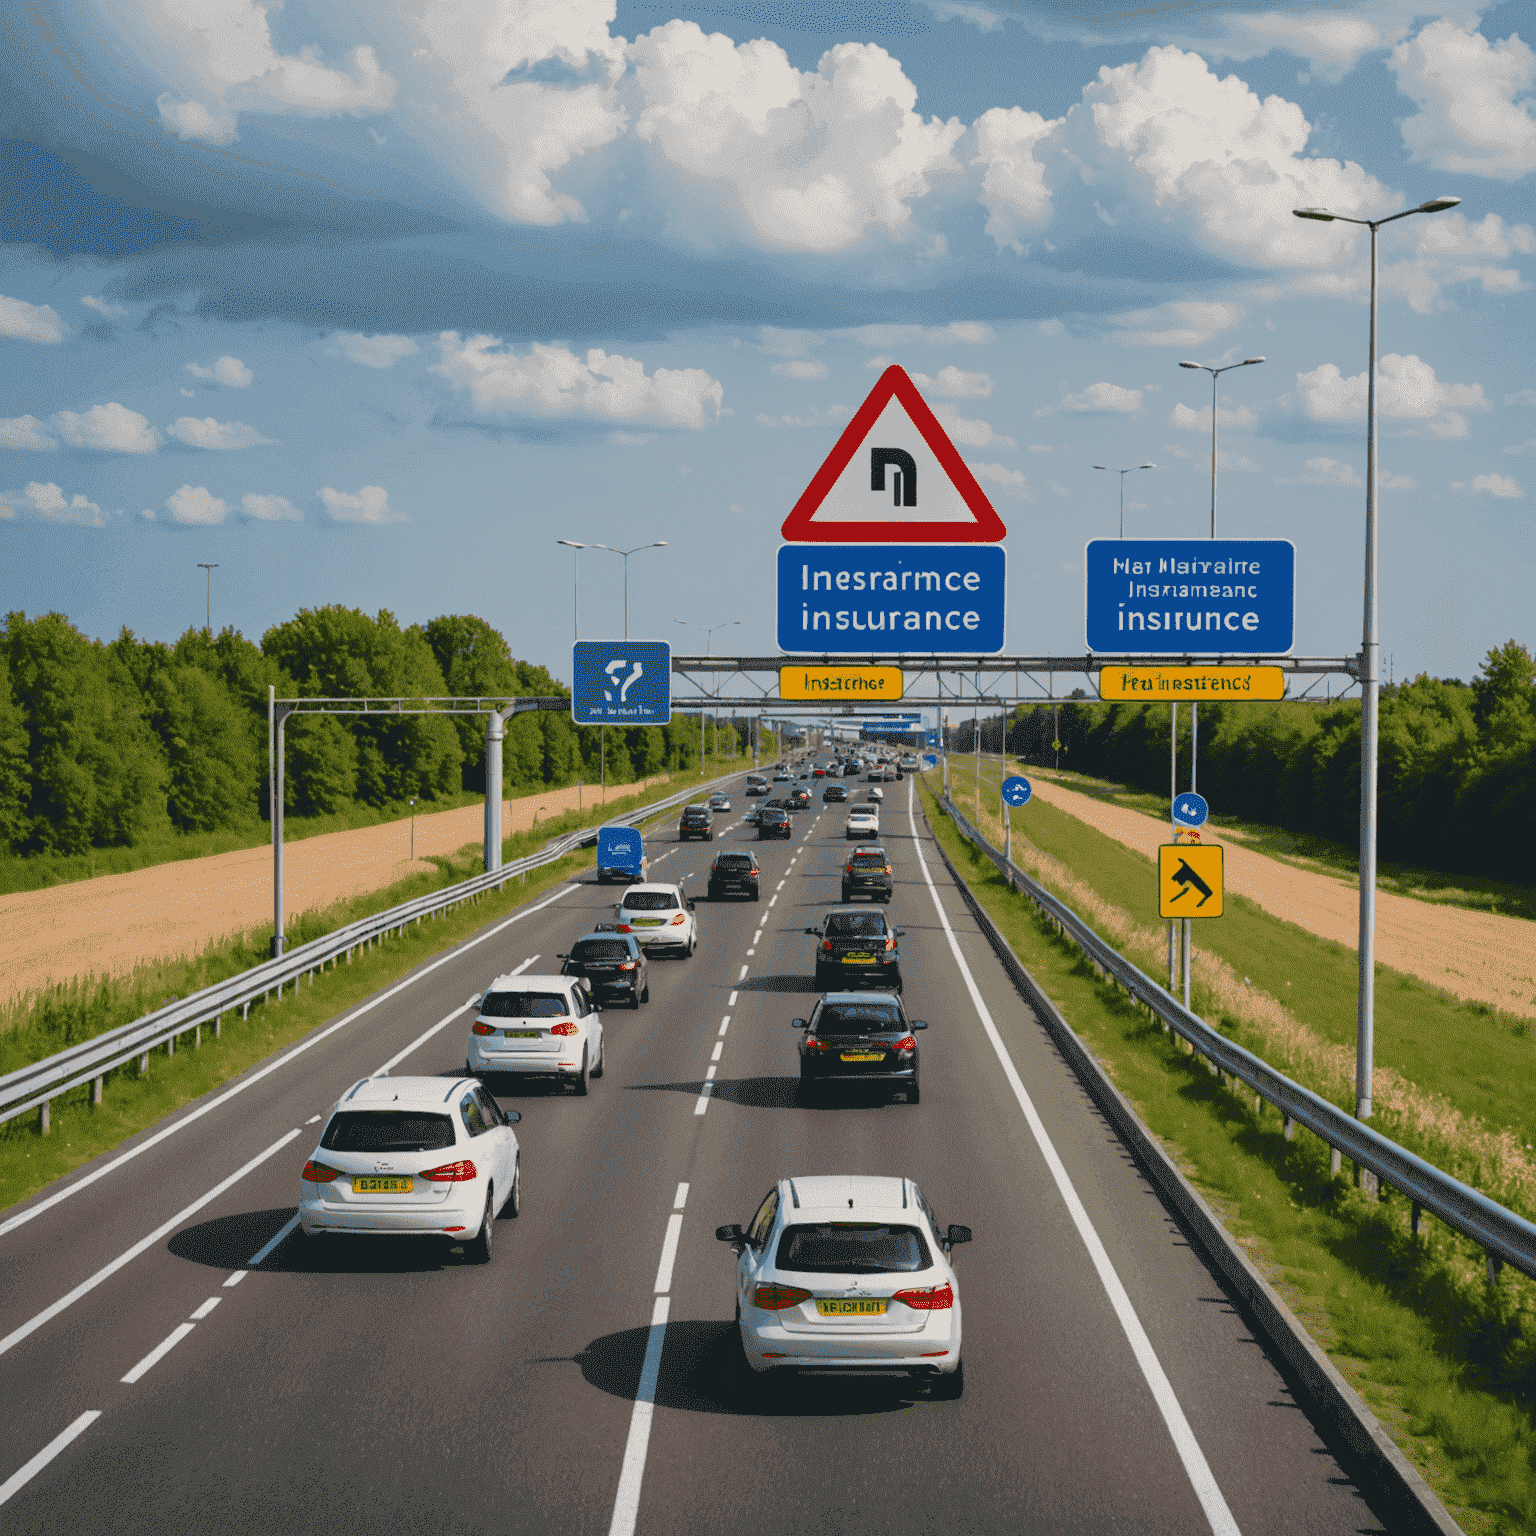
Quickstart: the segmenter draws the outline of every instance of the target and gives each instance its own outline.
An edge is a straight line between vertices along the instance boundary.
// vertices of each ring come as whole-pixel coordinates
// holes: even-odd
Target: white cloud
[[[1460,494],[1473,495],[1485,494],[1500,499],[1516,499],[1524,496],[1523,488],[1511,477],[1493,473],[1475,476],[1469,486],[1461,482],[1453,483],[1452,489]]]
[[[818,379],[825,377],[828,371],[826,364],[815,360],[797,359],[792,361],[770,366],[770,372],[777,376],[801,380]]]
[[[1051,195],[1045,180],[1045,167],[1034,155],[1034,147],[1061,124],[1062,119],[1047,120],[1041,114],[1016,107],[989,109],[972,124],[976,151],[970,165],[985,167],[979,199],[990,215],[984,228],[999,250],[1007,246],[1020,256],[1029,254],[1025,237],[1039,233],[1051,219]]]
[[[112,304],[97,297],[86,295],[81,298],[81,303],[96,310],[107,318],[121,318],[129,312],[123,306]]]
[[[385,334],[370,336],[359,333],[336,332],[329,336],[325,350],[332,355],[344,357],[357,364],[377,369],[388,369],[396,362],[419,351],[417,343],[408,336]]]
[[[1364,54],[1384,47],[1390,40],[1374,22],[1363,17],[1312,11],[1299,14],[1272,12],[1250,15],[1230,12],[1221,18],[1228,32],[1225,43],[1209,50],[1212,56],[1245,60],[1279,48],[1307,59],[1312,75],[1336,85]]]
[[[921,344],[936,345],[954,344],[981,345],[995,341],[996,335],[994,328],[984,323],[958,321],[941,327],[895,324],[874,324],[846,329],[835,333],[864,345],[884,349],[891,349]]]
[[[328,487],[322,488],[318,493],[330,517],[337,521],[380,525],[408,520],[405,514],[396,511],[389,506],[387,492],[382,486],[362,486],[357,493],[340,492]]]
[[[1415,39],[1403,42],[1392,52],[1389,67],[1396,73],[1399,89],[1418,104],[1420,111],[1402,122],[1402,137],[1414,157],[1443,170],[1508,179],[1520,178],[1536,168],[1536,118],[1528,94],[1536,74],[1536,55],[1516,34],[1492,44],[1474,26],[1443,19],[1428,23]]]
[[[526,354],[516,354],[494,337],[479,335],[463,341],[457,332],[443,332],[439,339],[441,362],[432,369],[457,390],[468,392],[475,411],[482,415],[533,414],[551,416],[584,416],[612,421],[646,421],[665,426],[701,428],[720,415],[724,387],[702,369],[657,369],[648,377],[641,362],[591,348],[582,359],[562,346],[533,343]]]
[[[54,310],[48,305],[33,305],[25,301],[0,295],[0,337],[46,344],[60,342],[67,328]]]
[[[197,141],[221,148],[238,137],[235,115],[222,108],[212,111],[198,101],[180,101],[168,91],[157,97],[157,107],[163,127],[183,142]]]
[[[982,463],[971,466],[973,472],[979,479],[992,482],[1000,486],[1006,494],[1028,500],[1032,498],[1029,492],[1026,479],[1022,471],[1008,468],[998,463]]]
[[[967,447],[980,448],[994,445],[1014,449],[1016,445],[1012,439],[995,432],[988,422],[977,419],[967,419],[941,407],[935,410],[935,414],[949,435],[955,442]]]
[[[1517,456],[1536,454],[1536,437],[1518,445],[1507,446],[1500,451],[1504,454]]]
[[[212,417],[201,419],[181,416],[167,430],[169,436],[190,446],[213,450],[237,450],[270,443],[274,440],[263,437],[258,430],[242,422],[221,423]]]
[[[190,525],[217,525],[224,521],[227,508],[223,500],[210,494],[207,488],[183,484],[164,504],[175,522]]]
[[[0,419],[0,449],[41,450],[58,449],[58,441],[46,433],[43,422],[34,416],[27,414],[17,418]]]
[[[258,520],[271,521],[302,520],[302,512],[284,497],[257,493],[246,493],[241,499],[241,507],[248,516]]]
[[[934,377],[914,372],[911,376],[915,384],[938,395],[953,398],[969,398],[990,396],[993,389],[993,382],[989,374],[982,372],[966,372],[951,365],[943,368]]]
[[[1210,408],[1192,409],[1180,404],[1174,407],[1170,419],[1172,425],[1183,430],[1197,430],[1208,434],[1211,429]],[[1256,424],[1258,417],[1248,406],[1233,409],[1223,407],[1219,410],[1218,427],[1247,427]]]
[[[117,452],[152,453],[161,445],[160,433],[144,417],[115,401],[95,406],[83,413],[63,411],[53,416],[51,425],[70,446]]]
[[[0,520],[12,520],[19,514],[32,515],[51,522],[99,527],[105,526],[105,518],[100,507],[79,493],[68,498],[58,485],[52,483],[30,482],[20,491],[0,492]]]
[[[1381,417],[1423,421],[1432,435],[1448,438],[1468,435],[1462,411],[1490,409],[1480,384],[1446,384],[1437,380],[1434,369],[1417,356],[1392,353],[1379,360],[1377,409]],[[1314,421],[1362,421],[1367,413],[1367,373],[1345,378],[1335,364],[1326,364],[1308,373],[1296,375],[1305,413]]]
[[[1536,406],[1536,389],[1528,388],[1523,388],[1517,392],[1504,396],[1504,406],[1517,405]]]
[[[1050,415],[1056,410],[1083,412],[1135,413],[1141,408],[1142,391],[1124,388],[1107,382],[1098,382],[1075,394],[1067,393],[1057,407],[1047,407],[1037,411],[1036,415]]]
[[[876,44],[841,43],[825,52],[815,71],[798,71],[778,44],[761,38],[738,46],[721,32],[707,35],[692,21],[672,20],[633,41],[628,51],[643,106],[634,124],[635,136],[688,175],[734,190],[736,214],[763,244],[806,251],[843,250],[874,228],[899,236],[910,223],[910,202],[927,194],[933,175],[960,172],[951,151],[965,129],[959,120],[924,119],[914,111],[918,93],[897,60]]]
[[[809,330],[762,326],[757,350],[768,354],[788,358],[802,357],[822,343],[822,337]]]
[[[1308,474],[1294,478],[1277,477],[1275,484],[1288,485],[1319,485],[1343,488],[1364,488],[1365,482],[1353,465],[1327,457],[1316,457],[1304,461]],[[1383,491],[1416,489],[1416,481],[1409,477],[1392,475],[1378,470],[1378,488]]]
[[[1221,302],[1187,301],[1166,304],[1155,309],[1128,312],[1114,317],[1114,324],[1120,328],[1107,333],[1107,338],[1122,345],[1149,345],[1179,347],[1189,349],[1201,347],[1213,335],[1236,324],[1244,312],[1236,304]]]
[[[187,362],[186,369],[198,378],[211,379],[229,387],[244,388],[249,386],[254,376],[252,371],[237,358],[227,355],[219,358],[211,367],[204,367],[192,362]]]

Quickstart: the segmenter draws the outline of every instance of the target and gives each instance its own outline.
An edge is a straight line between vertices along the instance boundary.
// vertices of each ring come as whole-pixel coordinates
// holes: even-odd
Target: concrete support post
[[[40,1106],[39,1117],[39,1124],[40,1134],[45,1135],[50,1134],[50,1108],[49,1101],[45,1100]]]
[[[142,1053],[139,1059],[138,1073],[140,1077],[147,1075],[149,1070],[149,1052]]]
[[[1284,1120],[1283,1131],[1284,1139],[1288,1141],[1293,1141],[1295,1136],[1296,1122],[1292,1117],[1286,1116]]]
[[[222,1038],[222,1012],[216,1015],[214,1023],[214,1038],[217,1040]]]
[[[1422,1208],[1418,1201],[1413,1201],[1411,1212],[1411,1233],[1414,1238],[1419,1238],[1422,1215]]]
[[[493,709],[487,716],[486,739],[486,785],[484,867],[487,872],[494,872],[502,867],[503,822],[502,809],[503,745],[505,733],[505,716]]]
[[[1330,1149],[1329,1171],[1331,1176],[1336,1177],[1340,1175],[1342,1166],[1342,1155],[1340,1149],[1335,1147]]]
[[[104,1077],[99,1075],[92,1080],[91,1103],[93,1107],[98,1107],[103,1103]]]

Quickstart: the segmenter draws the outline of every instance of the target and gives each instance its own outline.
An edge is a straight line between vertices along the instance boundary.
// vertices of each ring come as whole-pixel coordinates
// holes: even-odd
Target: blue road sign
[[[1004,648],[1006,601],[1006,552],[998,545],[800,544],[780,546],[777,565],[777,640],[783,653],[816,655],[995,654]]]
[[[615,640],[576,641],[573,648],[573,680],[572,719],[579,725],[649,726],[669,724],[671,717],[671,646],[663,641]]]
[[[622,873],[641,881],[646,871],[646,861],[643,848],[643,839],[639,830],[631,827],[609,825],[598,828],[596,865],[600,878],[609,873]]]
[[[1020,776],[1011,776],[1003,781],[1001,788],[1002,797],[1008,805],[1016,808],[1024,806],[1032,796],[1032,787],[1028,780]]]
[[[1172,803],[1172,820],[1176,825],[1193,829],[1203,826],[1209,818],[1209,806],[1202,796],[1192,792],[1187,792],[1175,796]]]
[[[1085,550],[1086,641],[1090,652],[1114,655],[1274,655],[1290,653],[1294,645],[1295,550],[1292,541],[1275,539],[1125,539],[1089,540]]]
[[[937,733],[929,731],[926,736],[926,745],[931,748],[937,748],[939,744]]]
[[[923,761],[926,768],[932,768],[938,766],[938,756],[934,753],[925,753],[923,757]]]

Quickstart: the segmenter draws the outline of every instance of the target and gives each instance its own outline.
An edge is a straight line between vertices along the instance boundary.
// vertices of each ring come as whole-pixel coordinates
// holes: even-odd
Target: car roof
[[[792,1175],[781,1182],[788,1199],[784,1214],[787,1221],[846,1220],[850,1211],[865,1218],[874,1215],[911,1222],[921,1218],[912,1183],[903,1176],[885,1176],[849,1174]]]
[[[663,892],[674,895],[681,895],[680,888],[675,884],[660,882],[637,882],[629,886],[624,893],[625,900],[630,894],[650,892]]]
[[[849,857],[855,857],[862,854],[874,856],[887,857],[886,853],[882,846],[859,844],[854,847]]]
[[[508,973],[497,977],[488,987],[486,991],[521,991],[539,987],[549,987],[561,990],[567,990],[574,984],[573,979],[556,974],[512,974]]]
[[[580,943],[589,939],[614,940],[638,947],[637,942],[632,935],[616,933],[613,927],[610,926],[579,935],[572,943]]]
[[[850,903],[830,905],[826,908],[824,917],[841,914],[854,914],[867,915],[872,914],[884,920],[887,916],[878,906],[870,904],[854,904]]]
[[[435,1109],[452,1102],[463,1089],[479,1085],[476,1079],[468,1077],[447,1078],[439,1076],[379,1076],[360,1080],[339,1100],[336,1108],[363,1108],[399,1104],[404,1106]]]

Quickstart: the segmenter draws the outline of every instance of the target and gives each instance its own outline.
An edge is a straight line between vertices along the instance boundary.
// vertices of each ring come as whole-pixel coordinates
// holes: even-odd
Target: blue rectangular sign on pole
[[[1092,539],[1085,547],[1086,644],[1090,652],[1114,655],[1283,655],[1294,647],[1295,550],[1292,541],[1280,539],[1124,539]]]
[[[780,547],[777,566],[777,640],[783,653],[816,655],[995,654],[1004,648],[1006,605],[1006,552],[1000,545],[795,544]]]
[[[579,725],[651,726],[671,723],[671,647],[667,641],[591,640],[574,642],[572,718]]]

